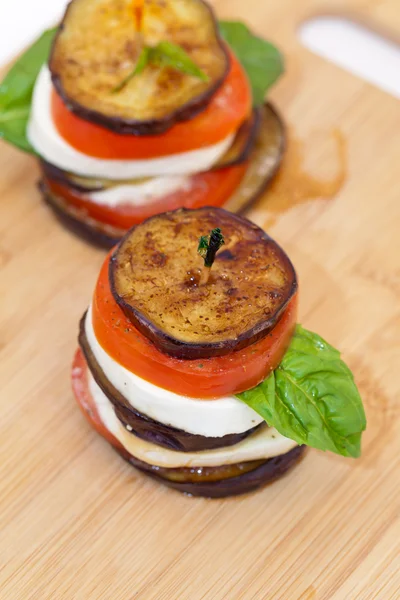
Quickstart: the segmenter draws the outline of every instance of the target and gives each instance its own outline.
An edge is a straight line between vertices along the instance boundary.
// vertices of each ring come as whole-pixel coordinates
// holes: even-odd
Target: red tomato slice
[[[75,354],[73,362],[71,375],[72,381],[72,388],[77,402],[83,414],[90,424],[96,431],[116,448],[122,448],[122,446],[116,438],[110,433],[101,420],[95,403],[88,386],[88,367],[82,351],[78,349]]]
[[[46,184],[52,192],[77,208],[84,209],[90,217],[99,222],[109,224],[121,229],[128,229],[155,214],[173,210],[180,207],[195,209],[204,206],[223,206],[239,185],[247,169],[248,163],[246,162],[241,164],[191,176],[191,185],[185,190],[181,190],[167,195],[163,198],[151,203],[140,206],[122,205],[118,207],[112,207],[103,206],[89,199],[84,193],[76,191],[64,184],[49,178],[44,178]]]
[[[105,128],[78,117],[67,108],[54,89],[52,96],[52,117],[58,131],[65,141],[79,151],[87,155],[103,159],[145,159],[185,152],[216,144],[235,132],[250,113],[252,102],[251,90],[246,73],[236,57],[231,52],[231,66],[227,77],[206,108],[192,119],[178,123],[165,132],[159,135],[138,136],[117,134]]]
[[[262,340],[243,349],[224,356],[206,359],[190,360],[177,359],[159,351],[154,344],[139,332],[128,319],[117,304],[111,292],[108,278],[109,254],[101,269],[93,299],[93,325],[96,336],[102,347],[119,363],[135,374],[154,384],[179,394],[200,398],[213,398],[236,393],[249,389],[257,385],[273,370],[278,366],[290,342],[296,322],[297,310],[297,295],[292,299],[275,328]]]

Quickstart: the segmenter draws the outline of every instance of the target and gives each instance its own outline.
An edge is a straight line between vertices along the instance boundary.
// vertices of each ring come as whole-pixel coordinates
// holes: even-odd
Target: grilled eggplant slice
[[[235,213],[241,214],[260,198],[273,178],[276,174],[281,164],[286,145],[286,136],[285,127],[281,118],[271,104],[267,103],[262,110],[262,117],[255,144],[252,150],[247,171],[241,183],[225,205],[224,208]]]
[[[249,493],[270,483],[282,477],[300,461],[305,451],[305,446],[298,446],[286,453],[263,461],[255,461],[233,465],[204,469],[200,467],[173,469],[167,469],[153,466],[143,462],[132,456],[122,447],[116,445],[115,450],[130,464],[159,482],[164,484],[176,490],[192,496],[212,498],[221,498]],[[197,470],[197,479],[195,476]]]
[[[297,288],[296,274],[290,260],[279,246],[260,228],[243,218],[218,208],[206,207],[196,210],[181,209],[153,217],[131,230],[121,241],[110,259],[110,285],[116,301],[133,324],[163,352],[182,359],[193,359],[224,355],[248,346],[266,336],[278,321]],[[225,239],[223,248],[216,256],[208,283],[201,284],[202,259],[196,254],[199,236],[207,234],[216,226],[221,229]]]
[[[229,58],[227,50],[219,35],[217,23],[211,8],[201,0],[145,0],[141,33],[137,31],[131,0],[73,0],[68,7],[53,46],[49,62],[53,83],[68,108],[82,118],[101,125],[119,134],[149,135],[162,133],[179,121],[190,119],[205,108],[226,77],[229,67]],[[130,79],[122,89],[115,93],[116,88],[135,68],[143,45],[154,46],[161,41],[170,41],[182,47],[194,62],[209,78],[205,81],[173,69],[150,65]]]

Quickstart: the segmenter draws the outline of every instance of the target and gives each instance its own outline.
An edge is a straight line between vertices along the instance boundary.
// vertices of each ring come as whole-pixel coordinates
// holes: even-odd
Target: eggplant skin
[[[49,66],[54,87],[68,109],[84,120],[97,124],[121,135],[158,135],[165,132],[179,122],[190,120],[207,107],[213,96],[225,80],[230,68],[230,60],[228,50],[220,35],[217,21],[213,9],[203,0],[146,0],[152,12],[153,24],[148,41],[144,28],[144,41],[152,45],[165,39],[182,46],[195,62],[209,77],[209,81],[205,82],[171,69],[149,67],[134,77],[118,94],[112,91],[134,70],[140,50],[134,39],[135,28],[131,0],[72,0],[68,6],[52,46],[49,61]],[[179,23],[176,18],[162,24],[161,20],[172,11],[176,3],[178,8],[178,16],[185,4],[190,26],[185,21]],[[200,13],[202,26],[195,27],[189,20]],[[139,104],[146,99],[143,95],[143,89],[148,90],[149,101],[139,110]],[[157,11],[162,25],[161,34],[157,29]],[[91,19],[92,23],[82,27],[80,19],[86,20]],[[118,24],[111,28],[108,24],[113,21]]]
[[[224,205],[225,209],[240,215],[245,214],[262,196],[278,172],[282,162],[287,146],[287,135],[285,123],[279,113],[272,104],[266,103],[262,109],[262,115],[257,135],[249,157],[248,168],[239,186]]]
[[[261,106],[253,109],[251,116],[247,120],[243,122],[237,132],[234,140],[231,146],[219,160],[212,166],[212,170],[216,170],[241,164],[249,159],[255,146],[259,131],[262,125],[262,121],[264,109]]]
[[[109,249],[115,246],[121,238],[124,233],[98,222],[84,214],[65,202],[60,198],[54,196],[48,189],[43,180],[38,183],[39,190],[45,202],[52,211],[59,222],[73,234],[96,247],[104,249]]]
[[[252,470],[235,477],[222,479],[218,481],[190,482],[176,482],[166,478],[168,469],[163,469],[149,465],[137,459],[121,448],[114,448],[127,462],[153,479],[178,491],[194,497],[221,498],[240,495],[252,492],[282,477],[300,461],[305,451],[306,446],[298,446],[284,454],[268,459],[259,466]],[[185,468],[180,470],[184,472]]]
[[[118,418],[124,426],[129,426],[132,433],[145,440],[166,448],[184,452],[193,452],[230,446],[240,442],[260,427],[265,426],[263,423],[244,432],[237,434],[230,434],[220,437],[209,437],[192,434],[174,427],[163,424],[141,413],[132,407],[124,397],[108,380],[95,358],[87,341],[84,326],[86,312],[80,322],[78,341],[87,363],[89,369],[96,382],[113,405]]]
[[[61,169],[43,159],[40,159],[39,163],[41,171],[46,178],[56,181],[76,192],[84,194],[105,189],[105,184],[106,180],[98,180],[77,176]],[[112,186],[120,184],[122,182],[117,182],[114,184],[110,182]]]
[[[197,210],[179,209],[152,217],[128,232],[111,255],[109,270],[110,287],[116,301],[133,325],[155,344],[159,350],[174,357],[187,360],[227,355],[251,345],[265,337],[276,325],[297,290],[297,279],[294,267],[282,248],[260,228],[246,219],[220,208],[206,207]],[[200,235],[207,234],[215,227],[219,227],[225,238],[225,245],[216,256],[207,285],[200,283],[202,260],[197,254],[197,245]]]

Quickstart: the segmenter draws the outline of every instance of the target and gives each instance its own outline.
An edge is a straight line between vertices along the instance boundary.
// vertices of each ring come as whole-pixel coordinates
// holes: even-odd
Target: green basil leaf
[[[208,76],[195,64],[187,53],[179,46],[167,41],[161,41],[158,45],[151,49],[151,61],[159,64],[163,66],[168,66],[184,73],[198,78],[204,81],[208,81]]]
[[[309,331],[298,325],[289,347],[277,369],[265,380],[254,388],[237,395],[283,435],[299,443],[345,456],[357,457],[360,455],[361,433],[366,429],[366,420],[363,405],[352,374],[340,357],[340,353],[316,334]]]
[[[136,65],[132,72],[119,84],[112,90],[113,93],[117,93],[122,90],[129,81],[135,76],[141,73],[150,62],[150,48],[144,46],[140,54]]]
[[[35,152],[28,140],[26,134],[26,129],[30,111],[23,108],[9,111],[5,114],[0,111],[0,139],[3,139],[7,142],[25,152],[35,154]]]
[[[151,64],[160,66],[171,67],[179,71],[196,77],[204,81],[208,81],[208,76],[194,63],[186,52],[180,47],[168,41],[163,41],[154,47],[143,47],[137,63],[132,72],[119,84],[114,88],[113,93],[120,92],[132,78],[142,72],[147,65]]]
[[[241,22],[227,21],[220,21],[219,24],[221,35],[232,49],[242,64],[248,76],[252,88],[254,105],[261,105],[264,101],[266,92],[276,81],[284,71],[283,57],[277,48],[269,42],[251,33],[247,26]]]
[[[0,84],[0,138],[14,145],[27,152],[35,153],[26,136],[26,128],[29,117],[33,90],[36,79],[42,66],[47,60],[56,30],[56,28],[45,31],[42,35],[16,62]]]

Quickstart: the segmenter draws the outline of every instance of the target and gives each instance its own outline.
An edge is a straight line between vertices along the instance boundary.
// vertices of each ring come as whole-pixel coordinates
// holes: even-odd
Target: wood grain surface
[[[219,500],[191,499],[153,483],[124,463],[90,428],[75,405],[70,388],[69,369],[76,342],[78,320],[87,306],[104,253],[88,246],[61,228],[40,200],[35,184],[38,173],[33,160],[2,143],[0,147],[0,303],[0,600],[373,600],[400,599],[400,469],[399,341],[400,337],[400,102],[303,49],[296,39],[296,27],[306,17],[323,12],[350,12],[392,34],[400,34],[400,13],[397,0],[280,0],[222,0],[215,3],[220,16],[242,18],[284,49],[288,71],[271,96],[289,124],[289,151],[281,176],[250,215],[283,245],[298,269],[301,293],[300,320],[342,350],[354,373],[366,406],[368,422],[361,459],[356,461],[312,450],[290,475],[260,492],[237,499]]]

